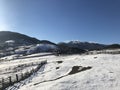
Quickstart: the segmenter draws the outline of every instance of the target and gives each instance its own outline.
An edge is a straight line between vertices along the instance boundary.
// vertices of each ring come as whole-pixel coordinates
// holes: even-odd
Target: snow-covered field
[[[35,74],[37,75],[33,75],[31,79],[27,79],[28,81],[28,82],[16,89],[12,89],[15,90],[57,90],[120,90],[120,55],[118,54],[113,54],[115,55],[109,54],[97,54],[95,55],[79,55],[61,56],[56,56],[52,55],[48,56],[28,58],[15,60],[10,61],[0,62],[0,70],[3,71],[5,71],[3,70],[10,67],[14,67],[18,65],[24,64],[37,63],[47,60],[47,64],[40,70]],[[0,78],[3,77],[8,76],[1,72],[0,73]],[[71,75],[70,72],[74,70],[74,71]],[[76,69],[75,69],[73,68],[76,67],[80,67]],[[28,69],[32,67],[27,67]],[[25,80],[21,81],[24,82],[25,82]],[[11,89],[6,89],[9,90]]]

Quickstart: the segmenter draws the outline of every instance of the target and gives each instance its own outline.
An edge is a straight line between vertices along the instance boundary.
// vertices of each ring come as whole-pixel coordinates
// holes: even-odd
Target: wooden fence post
[[[16,74],[16,81],[18,82],[19,81],[18,76],[18,74]]]
[[[2,78],[2,87],[4,90],[5,85],[4,87],[4,78]]]
[[[9,78],[9,85],[12,85],[11,75]]]
[[[23,73],[21,73],[21,80],[25,79],[24,78]]]

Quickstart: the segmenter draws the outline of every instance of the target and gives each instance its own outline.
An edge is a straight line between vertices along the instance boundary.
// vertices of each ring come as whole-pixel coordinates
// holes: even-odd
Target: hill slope
[[[4,44],[6,41],[13,40],[15,41],[16,45],[27,45],[40,43],[40,40],[39,40],[35,38],[29,37],[29,36],[18,33],[14,32],[6,31],[1,31],[0,34],[0,44]]]
[[[44,52],[51,52],[57,49],[57,45],[55,43],[45,40],[39,40],[35,38],[30,37],[26,35],[14,32],[6,31],[1,31],[0,34],[0,57],[11,55],[18,54],[30,54]]]

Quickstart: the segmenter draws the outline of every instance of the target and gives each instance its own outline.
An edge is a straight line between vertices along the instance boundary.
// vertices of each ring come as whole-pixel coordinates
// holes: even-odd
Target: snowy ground
[[[22,86],[18,89],[21,90],[120,90],[120,55],[118,54],[113,54],[115,55],[109,54],[98,54],[94,55],[79,55],[63,56],[59,56],[59,57],[50,55],[52,56],[36,57],[27,59],[20,59],[11,61],[1,62],[0,66],[0,70],[1,69],[8,67],[12,67],[15,65],[33,63],[42,61],[47,60],[48,63],[46,64],[42,70],[38,71],[36,75],[35,75],[30,79],[28,79],[28,82],[24,85],[20,85]],[[90,69],[86,70],[82,70],[73,74],[69,75],[69,74],[74,66],[88,67],[92,67]],[[0,73],[1,75],[1,71]],[[23,82],[25,82],[24,80]]]

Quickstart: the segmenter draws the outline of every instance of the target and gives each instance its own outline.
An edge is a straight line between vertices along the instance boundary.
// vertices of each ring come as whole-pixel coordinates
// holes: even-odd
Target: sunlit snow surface
[[[14,60],[9,62],[5,62],[1,64],[0,63],[0,67],[1,69],[5,67],[11,66],[22,63],[26,63],[42,61],[47,60],[48,63],[47,63],[42,71],[42,72],[37,71],[37,75],[36,75],[31,79],[29,83],[20,87],[19,90],[120,90],[120,55],[118,54],[114,55],[110,54],[99,54],[95,55],[80,55],[62,56],[52,56],[36,57],[27,59],[22,59]],[[80,66],[85,67],[89,66],[93,67],[91,69],[70,75],[67,74],[71,71],[71,70],[73,66]],[[62,63],[58,63],[57,61],[63,61]],[[61,77],[63,78],[58,78]]]

